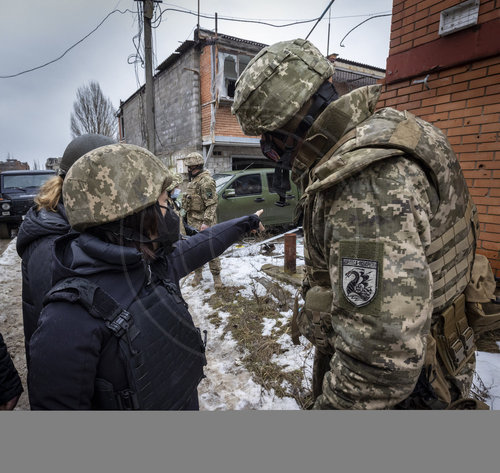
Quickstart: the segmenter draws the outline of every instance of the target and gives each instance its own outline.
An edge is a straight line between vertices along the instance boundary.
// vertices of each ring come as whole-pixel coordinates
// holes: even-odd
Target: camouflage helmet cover
[[[172,191],[174,189],[179,186],[179,185],[182,181],[182,176],[176,172],[174,171],[170,171],[169,169],[169,174],[166,178],[163,184],[162,188],[168,192]]]
[[[200,153],[196,152],[191,152],[185,157],[185,161],[186,166],[194,166],[203,165],[204,161],[203,157]]]
[[[82,156],[69,170],[63,184],[63,199],[69,223],[75,230],[82,231],[87,228],[115,221],[135,213],[155,203],[162,191],[162,187],[167,175],[168,171],[161,161],[146,149],[134,145],[121,143],[104,146],[91,151]]]
[[[276,43],[260,51],[250,62],[237,81],[232,112],[237,118],[245,134],[250,135],[259,135],[267,131],[272,131],[278,129],[287,123],[302,107],[313,94],[318,90],[322,83],[333,75],[334,68],[331,62],[323,56],[319,50],[307,40],[296,39]]]

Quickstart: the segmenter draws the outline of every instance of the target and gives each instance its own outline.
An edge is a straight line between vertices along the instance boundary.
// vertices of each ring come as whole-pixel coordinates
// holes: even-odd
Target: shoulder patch
[[[357,308],[370,307],[370,312],[379,312],[381,304],[379,290],[381,284],[383,265],[383,243],[372,241],[366,241],[351,240],[340,242],[339,266],[339,284],[342,295],[340,298],[340,306],[351,311],[353,306]]]
[[[344,295],[350,303],[358,307],[364,306],[370,303],[374,298],[377,292],[378,284],[378,261],[350,258],[342,258],[342,286]]]

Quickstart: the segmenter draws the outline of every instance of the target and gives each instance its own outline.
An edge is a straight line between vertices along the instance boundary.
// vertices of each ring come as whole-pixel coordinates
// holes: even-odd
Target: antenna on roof
[[[330,34],[330,30],[331,24],[330,26],[331,16],[331,8],[330,6],[329,15],[328,26],[327,43],[327,58],[329,55],[329,50]]]
[[[199,31],[200,25],[200,0],[198,0],[198,4],[197,17],[197,28]]]

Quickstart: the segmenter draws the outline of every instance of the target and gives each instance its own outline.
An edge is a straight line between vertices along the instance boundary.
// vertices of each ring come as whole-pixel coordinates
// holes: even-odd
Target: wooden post
[[[284,268],[285,272],[293,274],[296,272],[296,233],[289,233],[285,234],[284,245],[285,251],[285,255]]]

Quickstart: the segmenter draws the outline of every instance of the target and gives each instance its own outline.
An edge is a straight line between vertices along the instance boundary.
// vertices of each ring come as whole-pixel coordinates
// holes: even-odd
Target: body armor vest
[[[43,304],[58,301],[65,301],[82,305],[92,317],[102,320],[108,329],[111,335],[107,343],[112,343],[114,337],[118,344],[120,358],[126,369],[127,388],[118,390],[109,380],[97,377],[95,381],[93,408],[100,410],[182,410],[191,400],[203,375],[203,366],[206,365],[205,348],[198,329],[194,325],[190,314],[177,286],[169,280],[159,280],[143,287],[135,298],[132,293],[129,301],[118,302],[99,286],[88,279],[74,277],[60,280],[47,294]]]
[[[395,156],[404,156],[415,160],[424,170],[437,191],[439,198],[439,205],[430,221],[432,242],[426,250],[426,255],[433,277],[433,298],[434,312],[438,312],[449,306],[464,290],[469,281],[478,230],[477,213],[468,191],[459,163],[443,133],[432,125],[408,113],[386,108],[377,112],[352,130],[348,140],[334,150],[326,153],[322,162],[312,170],[312,183],[304,190],[307,196],[327,188],[361,171],[372,163]]]
[[[425,367],[413,394],[399,408],[443,408],[464,394],[452,394],[449,390],[455,377],[469,378],[475,350],[473,333],[465,317],[463,293],[470,279],[478,232],[477,211],[470,197],[459,163],[443,133],[432,125],[409,113],[387,108],[374,112],[366,109],[358,123],[341,123],[342,133],[335,133],[339,115],[333,102],[318,119],[319,125],[312,127],[294,165],[292,176],[305,190],[301,199],[304,215],[304,234],[307,241],[315,241],[308,223],[315,199],[313,194],[323,191],[356,174],[377,161],[399,156],[414,160],[425,172],[429,181],[429,192],[433,187],[439,199],[430,216],[431,244],[424,250],[433,278],[433,303],[432,330],[428,337]],[[305,305],[295,318],[295,327],[323,353],[332,354],[335,337],[330,321],[331,303],[331,286],[327,261],[313,267],[308,252],[315,250],[306,244],[304,250],[306,273],[304,284]],[[375,107],[376,97],[369,106]]]

